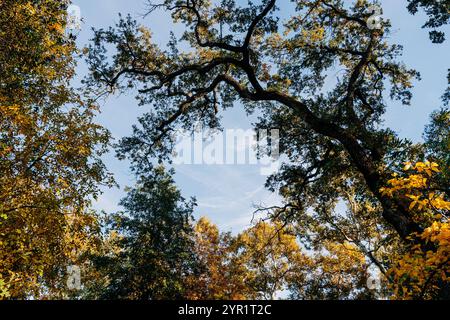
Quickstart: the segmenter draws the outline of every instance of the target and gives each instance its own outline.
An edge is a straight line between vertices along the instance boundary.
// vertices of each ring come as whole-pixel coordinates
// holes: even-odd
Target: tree
[[[153,103],[154,110],[140,119],[142,128],[136,127],[133,137],[124,140],[119,152],[126,153],[136,149],[136,162],[160,150],[159,156],[166,156],[171,143],[166,134],[176,126],[190,127],[195,123],[202,122],[211,126],[217,126],[218,120],[216,114],[220,107],[226,108],[239,99],[249,110],[260,109],[270,118],[280,114],[290,118],[289,123],[296,124],[296,140],[301,142],[296,155],[302,154],[302,147],[315,145],[316,160],[331,152],[336,156],[340,155],[382,206],[384,219],[390,223],[404,239],[419,228],[407,215],[406,210],[381,194],[379,190],[386,180],[387,172],[382,163],[399,143],[392,131],[377,129],[385,107],[381,94],[388,84],[391,88],[391,97],[399,99],[404,103],[409,103],[411,82],[417,72],[407,69],[394,59],[401,53],[399,46],[387,44],[386,39],[389,33],[389,26],[386,21],[380,30],[370,30],[365,20],[370,16],[368,1],[358,1],[349,10],[339,1],[296,1],[295,15],[284,25],[284,37],[277,32],[281,27],[276,16],[276,0],[243,8],[239,7],[232,1],[222,1],[219,9],[206,1],[168,1],[152,7],[170,10],[174,19],[185,23],[187,28],[182,37],[195,50],[185,54],[178,51],[176,40],[172,39],[168,50],[163,51],[151,42],[150,32],[129,19],[123,19],[115,29],[97,31],[89,53],[91,76],[88,82],[101,86],[102,90],[126,91],[131,87],[139,88],[138,98],[141,104]],[[342,68],[336,85],[326,93],[322,92],[323,81],[335,63]],[[106,44],[115,44],[117,51],[111,64],[106,63]],[[320,165],[318,177],[323,176]]]
[[[296,236],[280,222],[273,221],[269,223],[263,221],[239,234],[236,240],[236,248],[238,255],[239,262],[244,265],[247,272],[246,285],[251,289],[249,299],[266,299],[270,300],[276,298],[277,294],[287,289],[288,280],[295,271],[298,277],[301,273],[303,266],[308,263],[308,259],[302,252],[296,240]]]
[[[127,210],[122,214],[117,214],[110,217],[108,238],[110,251],[105,251],[104,255],[93,257],[94,269],[100,275],[93,278],[93,282],[87,286],[85,295],[89,298],[142,300],[175,299],[186,297],[186,282],[188,277],[197,274],[198,264],[195,254],[192,249],[194,245],[192,221],[192,212],[195,204],[194,200],[186,201],[176,188],[170,174],[164,171],[163,167],[158,167],[139,176],[136,187],[129,190],[127,197],[122,200],[121,205]]]
[[[162,49],[152,42],[151,32],[128,17],[121,20],[115,28],[97,30],[91,45],[87,51],[91,74],[86,83],[99,87],[99,93],[123,92],[136,89],[139,105],[151,105],[151,110],[140,119],[131,137],[121,140],[118,152],[122,157],[129,156],[136,167],[155,156],[162,160],[170,158],[173,141],[172,131],[178,128],[193,129],[198,123],[215,128],[220,127],[220,111],[241,102],[248,113],[257,112],[262,114],[256,128],[280,128],[280,151],[289,160],[278,173],[268,179],[267,186],[271,191],[279,191],[286,201],[283,206],[272,211],[272,216],[294,226],[305,243],[320,249],[328,240],[342,244],[348,242],[355,246],[383,273],[390,265],[389,257],[403,249],[399,239],[408,245],[412,234],[424,232],[424,226],[412,218],[406,201],[380,191],[389,181],[397,166],[424,153],[424,147],[399,138],[393,131],[382,127],[382,117],[387,106],[387,96],[409,105],[414,78],[419,78],[418,72],[409,69],[400,62],[401,46],[389,44],[390,23],[382,20],[380,28],[373,28],[366,22],[372,14],[369,1],[359,0],[348,6],[339,0],[293,1],[292,16],[282,23],[277,12],[280,1],[267,0],[241,7],[235,1],[225,0],[216,5],[209,1],[167,0],[159,5],[150,5],[151,11],[162,9],[171,12],[174,21],[182,23],[187,27],[180,37],[172,36],[167,49]],[[350,210],[343,218],[336,209],[343,201]],[[187,44],[191,48],[183,52]]]
[[[302,253],[294,235],[279,222],[266,222],[262,221],[234,236],[229,233],[220,233],[218,228],[205,218],[201,218],[196,226],[196,232],[195,253],[203,268],[201,274],[193,276],[188,282],[189,299],[223,299],[227,300],[246,299],[274,299],[276,295],[286,289],[288,285],[288,279],[295,274],[298,278],[308,262],[308,258]]]
[[[210,299],[227,300],[238,300],[245,299],[250,296],[251,291],[246,284],[248,272],[243,264],[240,263],[236,255],[235,244],[236,238],[229,233],[221,233],[216,225],[212,224],[207,218],[203,217],[197,222],[195,229],[196,234],[194,248],[195,254],[202,268],[200,274],[191,276],[187,282],[187,299],[198,300],[206,300]]]
[[[431,116],[431,123],[426,127],[425,134],[425,145],[427,149],[427,155],[430,160],[438,164],[442,174],[438,176],[441,178],[440,184],[441,186],[448,196],[450,196],[450,110],[448,106],[434,112]]]
[[[89,242],[80,243],[79,239],[88,239],[90,234],[97,226],[96,218],[88,209],[91,200],[99,194],[99,184],[112,184],[111,178],[107,173],[100,157],[106,150],[110,133],[93,122],[97,108],[78,95],[69,85],[74,74],[76,49],[73,38],[68,37],[65,33],[67,1],[50,0],[35,1],[17,0],[1,0],[0,5],[0,64],[1,68],[0,89],[0,288],[4,297],[6,290],[11,298],[20,298],[49,296],[62,297],[66,266],[78,263],[81,253],[89,246]]]
[[[370,273],[369,265],[370,261],[356,245],[348,242],[326,241],[320,250],[303,251],[298,241],[293,228],[288,228],[280,222],[268,222],[262,221],[234,236],[229,233],[220,233],[217,227],[202,217],[196,226],[195,252],[203,268],[201,274],[191,277],[188,282],[188,299],[273,299],[285,292],[290,292],[291,299],[373,299],[375,291],[368,290],[367,283]]]
[[[424,24],[422,28],[430,28],[435,29],[430,32],[430,38],[433,43],[441,43],[445,41],[445,36],[444,32],[436,30],[437,29],[449,23],[450,21],[450,4],[446,1],[420,0],[408,0],[408,11],[412,14],[416,14],[421,7],[429,17],[429,20]]]
[[[409,204],[409,208],[412,218],[424,227],[424,232],[411,235],[411,239],[420,239],[411,245],[403,255],[399,256],[389,272],[393,279],[394,294],[397,298],[418,299],[425,299],[436,298],[449,299],[448,291],[444,290],[450,285],[450,227],[449,223],[450,205],[447,190],[441,188],[441,174],[438,163],[426,161],[414,163],[408,162],[401,172],[394,174],[387,187],[381,190],[390,196],[395,196]],[[430,251],[430,244],[436,248]]]
[[[374,297],[367,286],[368,278],[370,277],[368,264],[365,256],[357,246],[348,242],[341,243],[335,242],[325,242],[323,251],[315,252],[311,258],[308,267],[301,273],[296,272],[292,274],[288,282],[290,294],[292,299],[323,300],[366,299],[373,299]]]

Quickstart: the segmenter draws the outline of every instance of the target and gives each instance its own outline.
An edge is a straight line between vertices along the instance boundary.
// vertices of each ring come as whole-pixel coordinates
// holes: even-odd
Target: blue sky
[[[450,66],[444,62],[449,61],[450,41],[440,45],[432,44],[428,38],[428,31],[419,28],[426,21],[426,17],[420,14],[412,16],[406,11],[406,0],[382,0],[383,16],[390,19],[393,26],[391,41],[405,46],[403,60],[408,66],[421,72],[422,81],[418,82],[413,90],[414,96],[411,106],[402,106],[397,103],[390,102],[385,118],[385,125],[397,131],[401,137],[407,138],[420,142],[424,126],[428,123],[430,113],[441,106],[440,98],[446,87],[446,71]],[[278,196],[264,189],[265,177],[260,174],[260,168],[255,165],[225,165],[217,166],[195,165],[175,166],[177,172],[175,177],[177,184],[185,197],[196,196],[199,205],[196,210],[196,216],[207,216],[224,230],[237,232],[250,224],[255,205],[274,205],[280,202]],[[145,8],[145,0],[77,0],[72,2],[81,8],[83,23],[78,39],[79,46],[85,45],[92,36],[91,28],[109,27],[118,21],[118,13],[129,14],[152,30],[154,41],[165,46],[170,31],[181,27],[173,25],[168,14],[160,10],[143,19],[141,15]],[[108,128],[116,139],[130,134],[132,125],[136,123],[139,115],[149,110],[150,106],[138,107],[132,93],[118,97],[110,97],[101,104],[102,112],[98,117],[98,122]],[[123,188],[134,184],[134,178],[126,161],[118,161],[112,153],[104,157],[110,171],[114,173],[120,189],[106,189],[95,205],[97,209],[113,212],[119,209],[118,202],[124,195]],[[223,127],[227,129],[250,129],[253,119],[246,116],[239,104],[223,114]],[[78,81],[86,73],[86,66],[80,62]]]

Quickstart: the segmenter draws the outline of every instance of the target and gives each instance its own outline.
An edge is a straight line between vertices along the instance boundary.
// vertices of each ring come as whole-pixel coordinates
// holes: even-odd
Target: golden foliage
[[[69,83],[74,74],[76,49],[73,40],[64,34],[67,1],[47,0],[43,1],[5,0],[0,2],[0,32],[2,76],[0,80],[0,280],[0,299],[10,296],[15,298],[40,297],[43,293],[60,295],[61,272],[69,264],[77,262],[75,256],[91,245],[86,236],[96,228],[95,216],[86,211],[90,199],[98,194],[98,183],[107,182],[103,165],[99,159],[100,154],[104,152],[109,135],[104,129],[92,122],[97,108],[85,102],[70,88]]]
[[[410,237],[414,243],[404,255],[399,257],[389,273],[393,280],[394,298],[411,299],[417,298],[426,299],[432,298],[442,286],[450,281],[450,225],[448,219],[450,208],[450,203],[443,192],[433,183],[434,176],[440,174],[439,165],[432,162],[427,161],[414,163],[406,163],[401,175],[396,174],[389,182],[389,186],[380,190],[386,195],[398,197],[409,202],[408,208],[416,221],[425,226],[424,231],[420,234],[415,234]]]

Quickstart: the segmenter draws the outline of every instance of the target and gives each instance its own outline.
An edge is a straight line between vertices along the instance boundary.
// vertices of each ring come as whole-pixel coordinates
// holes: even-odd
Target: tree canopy
[[[126,212],[108,217],[108,229],[111,247],[117,249],[104,251],[104,255],[93,255],[94,269],[102,275],[93,279],[93,284],[87,286],[87,296],[91,298],[148,300],[163,299],[179,299],[185,296],[185,277],[197,274],[199,268],[192,248],[194,244],[193,240],[192,213],[195,204],[194,200],[188,201],[182,198],[171,177],[160,167],[141,176],[135,188],[129,190],[128,195],[120,202]],[[106,281],[98,291],[98,279]]]
[[[409,104],[412,97],[411,88],[420,74],[401,63],[402,46],[390,43],[391,26],[389,21],[380,21],[380,28],[372,28],[367,21],[372,14],[371,1],[360,0],[348,5],[339,0],[292,1],[291,16],[282,22],[276,0],[268,0],[241,6],[238,2],[225,0],[215,4],[209,1],[183,1],[167,0],[159,4],[149,4],[149,14],[157,10],[165,10],[171,13],[173,21],[184,25],[185,29],[179,37],[173,35],[165,49],[152,42],[151,31],[126,16],[113,28],[97,30],[87,53],[91,74],[87,82],[101,93],[136,90],[139,105],[151,105],[151,110],[140,119],[131,137],[121,140],[118,151],[122,157],[129,156],[136,167],[150,157],[169,158],[173,142],[172,131],[178,128],[192,129],[199,123],[214,128],[220,127],[220,112],[240,102],[248,113],[257,112],[262,114],[256,128],[280,128],[280,150],[289,160],[278,173],[268,179],[267,186],[271,191],[279,191],[286,201],[284,206],[270,211],[272,216],[295,225],[306,242],[318,249],[323,245],[323,233],[354,243],[383,273],[387,270],[377,255],[380,248],[397,251],[399,238],[408,243],[412,234],[423,232],[427,226],[415,220],[410,214],[408,204],[381,191],[388,183],[396,168],[408,160],[424,158],[424,147],[399,138],[392,130],[383,127],[381,120],[390,99]],[[420,6],[432,17],[427,26],[438,27],[448,22],[444,4],[411,1],[408,8],[413,12]],[[346,203],[349,209],[348,216],[341,217],[335,209],[340,202]]]
[[[69,83],[74,75],[76,48],[73,40],[65,34],[67,2],[63,1],[17,1],[1,0],[0,5],[0,69],[0,277],[0,289],[5,288],[4,294],[16,298],[38,297],[53,290],[59,292],[61,273],[69,264],[78,262],[79,254],[89,246],[89,233],[96,228],[96,220],[89,208],[90,200],[99,193],[99,184],[110,184],[111,180],[100,158],[106,150],[109,134],[106,130],[93,122],[96,108],[77,94]]]
[[[421,143],[412,143],[384,125],[383,120],[387,107],[396,100],[405,105],[411,104],[413,86],[421,74],[402,63],[402,47],[391,41],[392,23],[383,19],[374,27],[370,22],[374,1],[310,0],[275,1],[193,0],[162,0],[158,5],[150,1],[144,19],[162,9],[170,14],[173,24],[182,24],[182,32],[172,32],[166,48],[154,42],[151,30],[125,15],[111,28],[95,30],[91,43],[83,50],[89,69],[82,92],[72,87],[79,52],[74,37],[66,32],[68,1],[44,0],[0,0],[0,264],[0,299],[63,298],[153,300],[166,299],[273,299],[286,291],[291,299],[448,299],[450,294],[449,230],[450,194],[450,117],[448,107],[450,88],[443,94],[443,106],[432,114]],[[223,232],[205,217],[194,221],[195,199],[185,199],[175,183],[170,165],[178,128],[193,131],[199,126],[221,129],[221,113],[233,107],[258,116],[255,129],[280,129],[278,143],[283,163],[280,170],[267,179],[265,188],[282,196],[282,205],[257,208],[265,217],[237,234]],[[98,97],[134,91],[139,105],[148,107],[128,137],[123,137],[114,148],[119,159],[129,161],[136,182],[119,204],[124,210],[102,216],[91,208],[103,185],[115,185],[101,158],[109,150],[110,133],[95,122]],[[450,13],[448,1],[407,0],[404,4],[412,15],[423,10],[429,19],[422,27],[431,29],[430,38],[433,43],[443,43]],[[83,278],[81,288],[68,288],[67,267],[80,266]]]
[[[408,4],[407,8],[410,13],[415,14],[420,10],[418,9],[423,9],[428,16],[429,16],[429,20],[423,25],[423,28],[430,28],[435,30],[430,31],[430,39],[435,43],[441,43],[445,41],[445,35],[443,31],[437,30],[450,22],[450,16],[449,3],[446,1],[419,0],[408,0]]]

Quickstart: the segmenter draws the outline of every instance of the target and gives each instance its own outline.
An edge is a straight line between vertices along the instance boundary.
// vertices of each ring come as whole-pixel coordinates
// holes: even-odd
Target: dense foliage
[[[158,4],[149,3],[147,15],[166,9],[174,22],[185,26],[180,35],[172,34],[165,49],[153,41],[150,29],[123,15],[115,27],[97,30],[85,53],[90,73],[84,81],[86,89],[82,94],[72,87],[78,51],[73,36],[65,33],[68,1],[44,0],[0,0],[0,266],[0,299],[55,298],[124,299],[273,299],[281,296],[296,299],[448,299],[450,294],[450,236],[448,220],[450,209],[450,117],[448,107],[450,88],[443,95],[443,107],[432,114],[422,143],[413,143],[383,125],[383,115],[393,99],[407,105],[411,102],[413,84],[420,74],[401,63],[402,47],[391,42],[391,23],[382,19],[376,29],[368,22],[373,13],[372,1],[294,0],[288,3],[274,0],[249,1],[245,6],[238,0],[165,0]],[[260,117],[254,128],[280,128],[279,147],[284,163],[279,171],[267,179],[266,188],[281,195],[283,205],[257,209],[267,216],[239,234],[225,233],[207,219],[193,220],[195,200],[183,198],[166,166],[170,164],[177,129],[195,130],[199,124],[219,130],[221,112],[233,106]],[[98,107],[93,103],[100,95],[136,92],[138,104],[149,108],[134,127],[131,136],[122,138],[116,147],[118,158],[129,161],[137,182],[120,203],[124,211],[101,216],[92,209],[92,200],[99,195],[100,185],[114,185],[101,160],[110,139],[108,131],[94,122]],[[449,23],[449,2],[408,0],[406,4],[412,15],[423,9],[429,18],[424,27],[431,28],[431,41],[441,44],[446,38],[442,28]],[[78,265],[82,272],[82,288],[67,288],[67,266]]]
[[[140,299],[151,300],[168,298],[175,299],[184,297],[184,278],[190,275],[195,275],[198,268],[192,247],[194,230],[191,224],[193,206],[196,202],[184,200],[174,185],[171,177],[162,168],[158,168],[152,172],[142,176],[135,188],[129,190],[128,196],[122,200],[121,204],[127,211],[108,218],[109,246],[114,249],[105,251],[103,255],[97,255],[93,257],[94,269],[101,274],[100,280],[105,282],[98,293],[98,281],[95,277],[87,294],[91,298],[114,299]]]
[[[76,49],[73,40],[65,35],[66,5],[64,1],[49,1],[1,0],[0,5],[0,69],[0,288],[1,295],[16,298],[39,297],[50,293],[59,294],[62,274],[69,264],[77,263],[81,252],[89,248],[91,239],[89,235],[96,227],[96,216],[89,211],[89,200],[98,195],[98,184],[111,182],[100,159],[100,155],[104,152],[109,138],[108,132],[93,122],[96,108],[80,97],[71,87],[70,82],[74,75]]]

